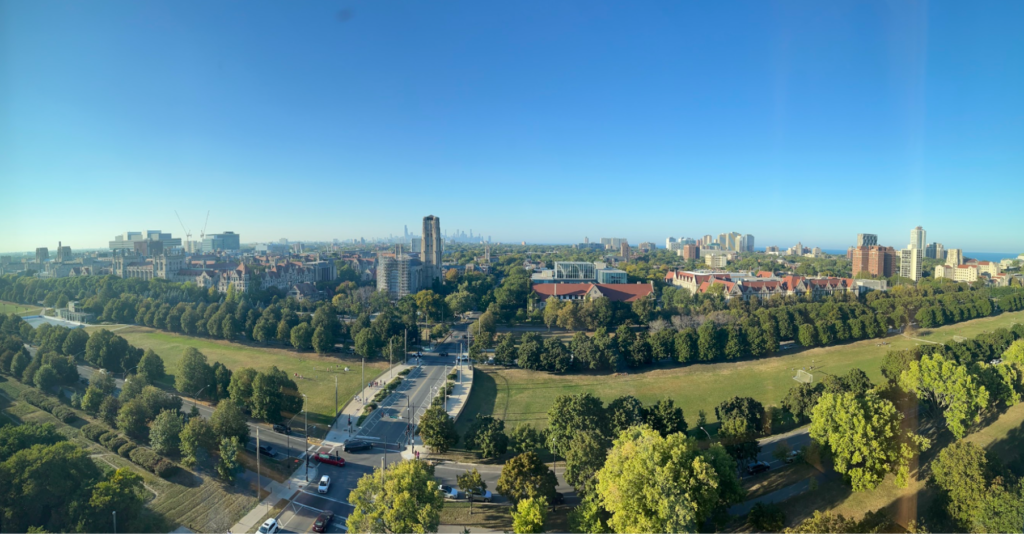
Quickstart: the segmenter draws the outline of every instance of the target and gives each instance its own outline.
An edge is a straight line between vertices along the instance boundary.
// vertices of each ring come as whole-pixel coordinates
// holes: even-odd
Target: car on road
[[[352,452],[364,450],[373,450],[373,444],[365,441],[355,440],[348,440],[343,443],[343,452]]]
[[[750,475],[754,475],[762,473],[768,471],[770,468],[770,464],[765,461],[757,461],[759,462],[754,462],[747,465],[747,471]]]
[[[448,357],[449,354],[446,352],[440,352],[439,355],[441,357]]]
[[[263,523],[260,527],[257,532],[260,534],[273,534],[279,531],[279,525],[276,519],[270,518]]]
[[[449,491],[444,494],[444,498],[451,500],[456,500],[460,499],[460,494],[459,490],[454,488],[450,488]]]
[[[442,493],[447,494],[451,492],[453,488],[448,485],[440,484],[439,483],[438,488]]]
[[[799,452],[794,450],[795,451],[790,451],[785,458],[785,463],[789,464],[794,462],[798,458],[800,453]]]
[[[328,493],[331,483],[331,478],[327,475],[323,475],[320,479],[318,486],[318,493],[323,494]]]
[[[474,500],[479,500],[485,502],[491,502],[493,497],[492,492],[485,490],[481,492],[478,488],[469,492],[468,495]]]
[[[274,457],[276,453],[271,445],[260,444],[259,449],[259,453],[267,456]]]
[[[552,502],[553,505],[559,505],[564,504],[565,500],[564,498],[564,494],[560,492],[556,492]]]
[[[273,431],[283,434],[290,434],[291,430],[289,426],[282,424],[273,424]]]
[[[339,456],[322,453],[318,453],[313,456],[318,462],[336,466],[343,467],[346,465],[345,459]]]
[[[330,511],[324,511],[318,515],[312,526],[312,531],[320,533],[324,533],[332,521],[334,517],[334,513]]]

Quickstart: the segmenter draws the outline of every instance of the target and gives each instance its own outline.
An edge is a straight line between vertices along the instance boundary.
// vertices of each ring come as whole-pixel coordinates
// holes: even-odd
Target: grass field
[[[6,314],[15,313],[20,316],[39,315],[42,309],[39,307],[0,301],[0,314]]]
[[[509,426],[527,422],[541,428],[547,426],[547,412],[555,397],[562,394],[590,393],[608,402],[621,395],[633,395],[646,404],[670,397],[680,406],[692,428],[700,408],[706,411],[709,422],[715,420],[714,407],[733,396],[751,396],[766,405],[778,405],[795,383],[792,378],[798,369],[808,369],[818,381],[824,374],[844,374],[853,368],[860,368],[875,382],[881,379],[880,364],[885,353],[890,350],[913,347],[924,342],[897,335],[886,338],[887,346],[878,346],[879,340],[866,340],[843,345],[786,352],[767,358],[708,364],[657,366],[627,374],[587,374],[557,375],[541,372],[485,366],[478,366],[473,391],[458,426],[462,432],[478,413],[504,419]],[[1024,310],[915,333],[917,338],[937,342],[949,341],[955,335],[970,337],[1024,320]]]
[[[311,351],[301,353],[280,348],[254,346],[186,336],[164,332],[145,327],[110,328],[134,346],[155,351],[164,360],[167,373],[173,376],[177,372],[179,362],[184,351],[190,347],[196,348],[206,356],[210,364],[218,361],[233,370],[249,366],[259,370],[276,366],[284,371],[296,381],[300,392],[307,395],[310,422],[322,425],[331,423],[335,410],[335,377],[337,377],[339,408],[359,392],[360,386],[360,359],[349,355],[319,356]],[[387,369],[387,362],[366,362],[366,381],[374,378]],[[103,327],[89,327],[89,332]],[[346,366],[350,368],[349,372],[342,371]],[[304,378],[294,378],[295,373]]]

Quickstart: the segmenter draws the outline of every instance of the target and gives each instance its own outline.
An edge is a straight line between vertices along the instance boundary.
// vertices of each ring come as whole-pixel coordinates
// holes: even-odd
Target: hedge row
[[[408,375],[411,371],[412,369],[411,367],[403,370],[398,373],[400,376],[404,376]]]
[[[121,456],[129,459],[134,463],[162,477],[172,475],[176,467],[174,463],[147,448],[139,446],[105,425],[91,423],[82,427],[82,432],[87,438],[100,444]]]
[[[30,404],[45,411],[50,413],[59,420],[64,423],[68,423],[74,420],[77,416],[73,410],[61,404],[57,400],[46,395],[40,391],[35,389],[26,389],[21,394],[21,398]]]

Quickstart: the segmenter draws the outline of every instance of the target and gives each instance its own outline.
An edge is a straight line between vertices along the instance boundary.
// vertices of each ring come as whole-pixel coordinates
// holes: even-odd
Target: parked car
[[[273,424],[273,431],[283,434],[291,434],[291,429],[287,425],[281,424]]]
[[[261,444],[259,447],[259,453],[265,455],[272,457],[275,456],[276,453],[271,445],[267,445]]]
[[[318,453],[313,456],[318,462],[341,467],[345,467],[345,459],[339,456],[322,453]]]
[[[326,532],[327,527],[329,526],[334,517],[334,513],[330,511],[324,511],[318,515],[311,529],[315,532],[322,533]]]
[[[788,463],[793,463],[799,456],[799,451],[790,451],[785,458],[785,463],[790,464]]]
[[[485,502],[491,502],[493,497],[492,493],[486,489],[482,492],[478,489],[470,491],[469,494],[474,500],[479,500]]]
[[[447,485],[440,484],[439,483],[438,488],[442,493],[447,494],[451,492],[453,488],[452,487]]]
[[[322,494],[326,494],[329,490],[331,482],[331,478],[327,475],[323,475],[320,480],[318,486],[318,493]]]
[[[365,441],[355,440],[348,440],[343,443],[343,452],[349,452],[365,450],[372,450],[373,444]]]
[[[564,501],[564,496],[565,495],[560,492],[556,492],[552,502],[553,505],[559,505],[564,504],[565,500]]]
[[[769,463],[764,461],[759,461],[752,463],[748,464],[747,468],[748,474],[754,475],[768,471],[770,467]]]
[[[274,534],[279,530],[279,526],[277,520],[273,518],[270,518],[263,523],[258,530],[258,534]]]
[[[446,494],[445,492],[444,498],[450,500],[455,500],[460,499],[460,494],[459,490],[454,488],[450,488],[450,489]]]

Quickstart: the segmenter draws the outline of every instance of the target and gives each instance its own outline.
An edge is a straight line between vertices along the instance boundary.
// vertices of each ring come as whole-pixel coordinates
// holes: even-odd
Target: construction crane
[[[179,215],[175,209],[176,218],[177,217],[186,235],[186,246],[185,248],[187,252],[192,252],[191,247],[191,231],[185,227]]]
[[[205,231],[207,227],[208,223],[209,215],[210,212],[208,211],[204,225],[203,229],[200,235],[200,242],[204,241],[205,235]]]

